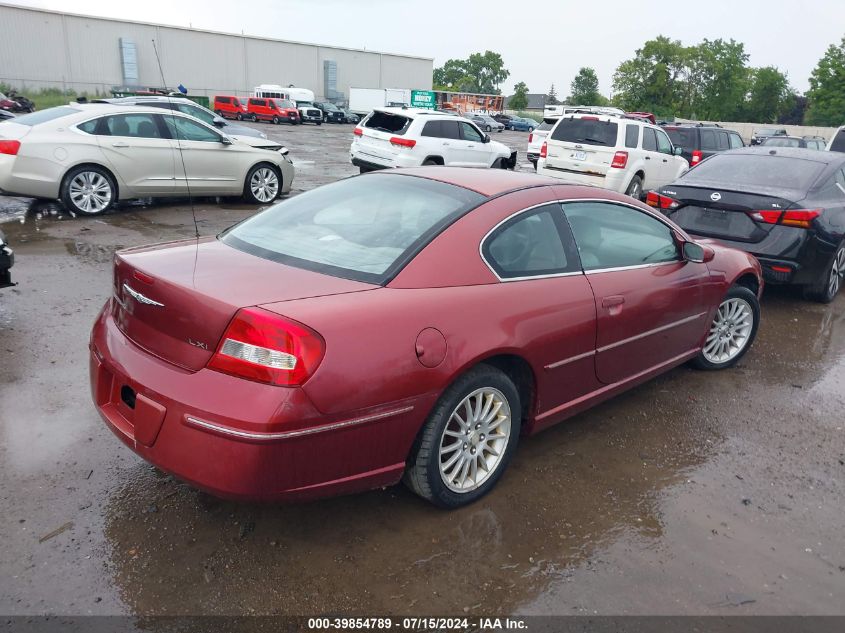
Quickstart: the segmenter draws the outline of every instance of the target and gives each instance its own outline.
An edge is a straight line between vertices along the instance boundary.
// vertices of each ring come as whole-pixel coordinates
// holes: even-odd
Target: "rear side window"
[[[442,137],[441,121],[429,121],[425,123],[425,124],[421,133],[421,136],[432,137]]]
[[[549,206],[533,212],[520,215],[496,230],[485,242],[482,248],[483,256],[500,278],[519,278],[555,274],[578,270],[567,255],[558,230],[553,213],[560,213],[560,206]]]
[[[544,119],[542,123],[537,126],[537,131],[547,131],[551,129],[557,121],[559,119]]]
[[[79,110],[69,107],[62,106],[38,111],[28,114],[16,117],[14,123],[28,126],[32,126],[51,121],[68,115],[81,113]]]
[[[625,146],[628,148],[634,148],[638,147],[639,139],[639,126],[630,124],[626,126],[626,133]]]
[[[707,129],[700,130],[701,148],[702,150],[711,151],[715,151],[718,149],[715,131]]]
[[[730,145],[731,149],[742,148],[744,144],[741,138],[738,134],[734,133],[730,133],[729,136]]]
[[[728,136],[726,132],[717,132],[717,145],[719,150],[727,150],[729,147]]]
[[[617,122],[601,121],[597,119],[583,119],[567,118],[560,121],[551,134],[552,140],[566,142],[611,147],[615,147],[617,141],[618,127]]]
[[[399,175],[378,174],[343,180],[303,193],[253,216],[225,233],[221,238],[225,243],[260,257],[340,277],[382,284],[394,275],[425,245],[453,221],[484,200],[483,196],[467,189],[426,179]]]
[[[370,129],[374,129],[393,134],[401,135],[406,132],[412,120],[407,117],[390,113],[378,111],[374,111],[366,121],[364,126]]]
[[[837,133],[831,145],[830,151],[845,152],[845,129],[840,129]],[[14,121],[20,122],[20,117]]]
[[[107,130],[106,134],[113,136],[145,138],[162,138],[153,114],[140,113],[138,114],[126,114],[109,116],[105,117],[105,123]]]
[[[682,176],[680,180],[685,184],[694,185],[700,183],[704,186],[723,186],[735,184],[745,188],[756,187],[805,191],[811,187],[825,167],[823,163],[810,160],[764,154],[744,154],[722,153],[704,161]]]
[[[453,120],[441,121],[441,134],[443,138],[454,139],[460,139],[459,121]]]
[[[219,103],[230,104],[232,100],[228,97],[217,97],[216,100]]]

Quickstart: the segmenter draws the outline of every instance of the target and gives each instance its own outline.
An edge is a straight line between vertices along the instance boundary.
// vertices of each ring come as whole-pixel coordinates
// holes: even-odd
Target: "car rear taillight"
[[[649,206],[662,210],[672,210],[678,208],[681,204],[676,200],[653,191],[649,191],[647,195],[646,202]]]
[[[323,357],[325,349],[324,341],[317,333],[303,325],[259,308],[246,308],[238,311],[223,336],[217,350],[208,363],[210,369],[254,381],[283,386],[300,386],[313,374]]]
[[[533,133],[529,133],[528,142],[530,145],[533,141]]]
[[[691,166],[697,165],[703,158],[703,153],[699,150],[693,150],[690,163]]]
[[[353,131],[354,135],[358,136],[362,136],[363,135],[363,131],[362,128],[358,127],[356,127]]]
[[[416,144],[416,140],[403,138],[399,137],[391,137],[389,142],[393,145],[396,145],[404,147],[413,148]]]
[[[17,155],[20,147],[20,142],[16,140],[0,140],[0,154]]]
[[[541,147],[540,154],[540,158],[547,158],[548,147],[547,146],[547,142],[544,142],[542,146]]]
[[[626,167],[628,159],[628,152],[622,151],[617,151],[614,155],[613,159],[610,166],[612,168],[618,168],[623,169]]]
[[[789,210],[785,211],[775,210],[762,210],[749,212],[750,217],[759,222],[782,225],[807,229],[811,228],[813,220],[821,215],[822,210],[802,210]]]

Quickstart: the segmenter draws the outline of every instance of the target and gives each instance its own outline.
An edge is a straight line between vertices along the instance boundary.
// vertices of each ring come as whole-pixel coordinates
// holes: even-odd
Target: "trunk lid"
[[[618,125],[615,121],[600,119],[596,117],[566,118],[561,120],[546,140],[547,146],[546,168],[577,173],[583,173],[606,176],[616,152]]]
[[[662,189],[660,193],[679,202],[681,206],[675,210],[668,211],[668,216],[688,233],[714,238],[753,243],[761,242],[776,225],[757,221],[751,218],[749,213],[764,210],[785,210],[796,207],[799,198],[803,198],[803,194],[796,192],[742,192],[726,190],[721,188],[681,186],[676,183]]]
[[[31,126],[16,123],[14,119],[10,119],[0,122],[0,138],[7,140],[19,140],[26,136],[32,128]]]
[[[250,255],[226,245],[213,238],[207,238],[198,242],[192,240],[119,251],[115,256],[112,313],[119,328],[130,340],[163,360],[193,371],[200,369],[207,364],[227,326],[239,308],[277,302],[373,289],[379,286],[334,277],[281,264]]]

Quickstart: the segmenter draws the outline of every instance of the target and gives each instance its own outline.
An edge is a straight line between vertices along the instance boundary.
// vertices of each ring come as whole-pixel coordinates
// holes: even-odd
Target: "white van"
[[[254,88],[254,97],[262,98],[281,99],[285,99],[293,101],[296,105],[300,113],[300,118],[302,122],[311,122],[321,125],[323,120],[323,111],[313,105],[315,97],[313,91],[308,89],[293,87],[283,87],[279,85],[267,84],[263,84]]]

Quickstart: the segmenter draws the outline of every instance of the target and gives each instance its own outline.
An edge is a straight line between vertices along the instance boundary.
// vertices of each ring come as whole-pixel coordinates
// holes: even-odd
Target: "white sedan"
[[[99,214],[119,200],[146,197],[239,195],[252,204],[267,204],[290,190],[295,172],[286,148],[276,143],[255,137],[231,137],[195,118],[178,112],[143,106],[121,106],[94,104],[70,104],[25,115],[0,123],[0,193],[35,198],[60,199],[69,210],[83,214]]]

